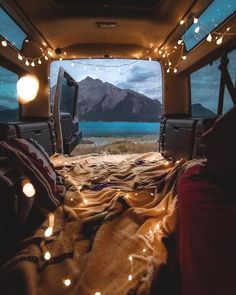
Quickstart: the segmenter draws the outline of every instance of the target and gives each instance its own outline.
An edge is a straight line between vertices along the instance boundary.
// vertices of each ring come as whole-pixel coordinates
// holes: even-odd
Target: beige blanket
[[[31,295],[54,294],[107,295],[148,294],[152,281],[162,265],[167,262],[167,251],[163,243],[162,238],[172,233],[175,227],[175,183],[183,165],[183,160],[174,166],[163,159],[159,153],[149,153],[134,155],[94,155],[71,157],[55,156],[51,159],[65,179],[67,191],[64,204],[57,209],[51,217],[50,225],[48,220],[30,237],[20,243],[18,253],[0,269],[0,294],[27,294]],[[53,234],[45,238],[45,232],[49,226]]]

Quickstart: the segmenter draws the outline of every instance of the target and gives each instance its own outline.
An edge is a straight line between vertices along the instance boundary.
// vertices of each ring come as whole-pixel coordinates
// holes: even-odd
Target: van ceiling
[[[16,5],[32,24],[41,34],[52,48],[60,48],[67,53],[67,58],[90,57],[101,57],[105,55],[120,57],[136,57],[141,53],[145,52],[152,45],[158,47],[162,44],[177,25],[181,19],[189,10],[195,2],[200,1],[186,0],[125,0],[118,1],[112,0],[103,0],[99,1],[91,0],[42,0],[38,1],[32,0],[11,0],[12,6]],[[101,22],[117,24],[111,28],[104,26],[100,27],[96,25]]]

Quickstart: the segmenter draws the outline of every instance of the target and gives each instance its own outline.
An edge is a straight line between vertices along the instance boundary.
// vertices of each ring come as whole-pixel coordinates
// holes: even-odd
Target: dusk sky
[[[114,84],[116,86],[123,89],[131,89],[143,94],[152,99],[157,99],[162,100],[162,87],[161,70],[159,62],[153,61],[136,60],[114,59],[80,59],[82,60],[68,61],[56,61],[51,64],[51,87],[56,85],[59,67],[62,66],[76,81],[80,81],[88,76],[97,79]]]

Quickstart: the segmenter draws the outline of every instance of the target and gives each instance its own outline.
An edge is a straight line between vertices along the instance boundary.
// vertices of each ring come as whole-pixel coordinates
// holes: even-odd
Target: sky
[[[79,60],[55,61],[51,64],[50,77],[50,81],[51,87],[55,85],[57,81],[58,71],[61,65],[77,82],[89,76],[95,79],[99,79],[104,82],[108,82],[122,89],[131,89],[143,94],[152,99],[158,99],[162,102],[162,85],[161,68],[159,62],[155,61],[118,59],[81,59]]]

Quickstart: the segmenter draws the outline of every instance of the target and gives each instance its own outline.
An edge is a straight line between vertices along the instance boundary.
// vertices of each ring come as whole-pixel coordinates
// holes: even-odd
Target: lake
[[[105,136],[106,137],[132,137],[147,135],[159,135],[160,123],[152,122],[114,122],[94,121],[79,121],[80,129],[83,133],[83,137],[89,137],[94,136],[101,137]]]

